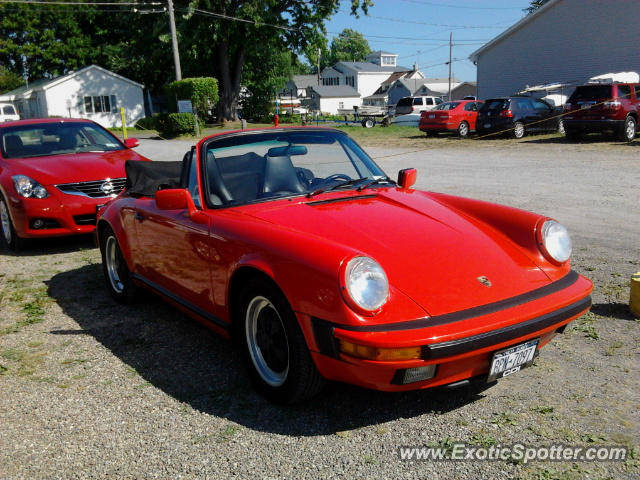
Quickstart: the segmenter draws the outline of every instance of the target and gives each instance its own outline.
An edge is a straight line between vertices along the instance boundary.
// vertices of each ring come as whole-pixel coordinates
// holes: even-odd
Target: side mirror
[[[130,148],[134,148],[138,146],[139,146],[139,142],[137,138],[126,138],[128,139],[124,139],[123,144],[124,142],[125,147]]]
[[[414,168],[408,168],[399,171],[398,176],[398,180],[397,182],[399,187],[403,189],[407,189],[414,185],[416,181],[417,177],[417,170]]]
[[[189,192],[185,189],[166,189],[164,190],[158,190],[155,194],[155,199],[157,207],[162,210],[187,210],[190,218],[196,223],[207,223],[207,217],[205,213],[197,209]]]

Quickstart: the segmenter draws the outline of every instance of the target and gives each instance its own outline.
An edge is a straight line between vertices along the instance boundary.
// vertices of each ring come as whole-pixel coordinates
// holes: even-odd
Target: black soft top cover
[[[160,161],[147,161],[129,160],[125,162],[126,178],[126,187],[127,192],[133,195],[148,196],[154,196],[156,191],[161,189],[176,188],[183,188],[182,180],[183,165],[183,161],[174,161],[170,162]]]

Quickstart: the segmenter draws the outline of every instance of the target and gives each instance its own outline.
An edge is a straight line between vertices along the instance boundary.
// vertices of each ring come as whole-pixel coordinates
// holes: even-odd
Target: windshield
[[[209,206],[234,205],[293,195],[314,195],[331,190],[362,188],[374,184],[392,184],[385,174],[355,142],[344,133],[330,130],[293,129],[286,131],[259,132],[212,139],[205,147],[206,186]]]
[[[446,102],[441,104],[434,108],[434,110],[454,110],[459,104],[460,106],[460,102]]]
[[[612,97],[612,89],[611,85],[589,85],[587,86],[578,86],[570,98],[568,102],[573,102],[581,100],[590,100],[607,99]]]
[[[101,152],[125,149],[121,143],[111,134],[103,128],[96,124],[80,122],[62,122],[56,123],[44,123],[23,125],[0,129],[2,153],[5,158],[27,158],[76,153],[81,152]]]
[[[485,101],[485,102],[479,110],[485,112],[490,111],[497,111],[509,108],[509,99],[490,99]]]

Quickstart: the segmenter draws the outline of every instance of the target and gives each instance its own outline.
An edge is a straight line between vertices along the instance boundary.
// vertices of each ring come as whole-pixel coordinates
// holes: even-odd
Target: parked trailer
[[[361,123],[364,128],[372,128],[379,122],[385,125],[389,125],[389,113],[387,107],[379,106],[364,105],[350,109],[338,109],[338,114],[344,116],[346,122]],[[349,117],[353,118],[350,121]]]

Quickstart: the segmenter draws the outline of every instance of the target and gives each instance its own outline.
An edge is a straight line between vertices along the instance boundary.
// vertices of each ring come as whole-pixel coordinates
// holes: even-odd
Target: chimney
[[[418,65],[419,64],[415,63],[413,65],[413,72],[417,72],[418,70]]]

